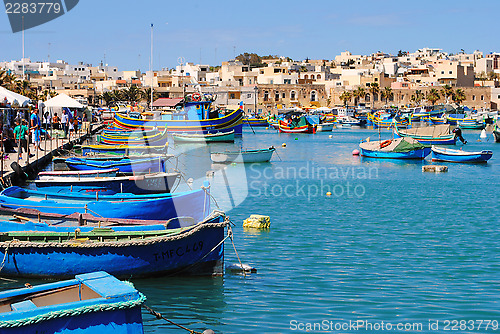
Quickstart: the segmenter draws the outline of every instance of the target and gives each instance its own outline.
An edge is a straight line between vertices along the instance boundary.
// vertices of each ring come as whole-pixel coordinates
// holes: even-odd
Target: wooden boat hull
[[[421,160],[425,158],[431,151],[431,147],[422,149],[414,150],[407,152],[388,152],[378,151],[366,150],[361,147],[361,155],[367,157],[372,158],[395,159],[416,159]]]
[[[486,124],[482,122],[470,121],[460,121],[459,120],[458,125],[461,129],[465,129],[480,130],[485,128],[486,126]]]
[[[256,163],[269,162],[275,150],[273,147],[268,149],[256,150],[248,150],[240,152],[226,152],[212,153],[211,158],[212,162],[217,163]]]
[[[143,327],[141,311],[141,304],[145,301],[145,297],[130,285],[120,281],[103,271],[99,271],[76,276],[74,279],[68,281],[49,283],[26,288],[4,291],[0,293],[0,299],[9,304],[2,306],[6,309],[0,315],[0,332],[13,334],[38,333],[68,333],[75,334],[100,333],[143,334]]]
[[[316,128],[316,132],[328,132],[332,131],[335,125],[332,121],[331,123],[326,123],[318,124]]]
[[[168,143],[164,144],[166,145],[160,146],[136,145],[137,146],[125,145],[84,145],[80,147],[81,153],[84,156],[96,154],[107,154],[128,155],[132,153],[149,154],[166,154],[168,149]]]
[[[138,127],[148,127],[155,126],[160,129],[166,129],[171,133],[181,133],[185,132],[192,133],[207,133],[210,131],[222,131],[226,132],[234,130],[236,136],[241,136],[242,132],[243,116],[243,109],[238,109],[220,118],[200,120],[148,120],[131,118],[120,114],[116,114],[114,120],[115,124],[119,127],[131,128]]]
[[[136,194],[145,194],[164,193],[171,192],[180,176],[180,173],[157,173],[131,176],[105,177],[93,178],[63,177],[46,177],[35,181],[37,188],[50,187],[56,187],[70,189],[71,186],[84,187],[89,188],[87,192],[98,191],[102,194],[129,193]],[[99,189],[91,190],[96,187]]]
[[[267,127],[269,124],[266,118],[243,118],[243,126],[260,127]]]
[[[119,169],[117,168],[113,168],[109,169],[99,169],[83,171],[51,171],[41,172],[37,175],[39,179],[44,179],[57,177],[82,178],[108,177],[115,177]]]
[[[104,144],[111,145],[130,145],[134,146],[137,145],[160,146],[164,146],[168,140],[167,129],[162,132],[156,131],[156,134],[148,135],[111,135],[104,133],[98,136],[99,142]]]
[[[191,217],[197,221],[203,220],[208,214],[210,210],[210,201],[209,194],[203,190],[198,190],[180,193],[166,194],[137,195],[129,194],[102,195],[98,193],[85,194],[65,192],[52,192],[41,189],[37,191],[29,190],[17,187],[10,187],[0,192],[0,212],[5,210],[8,214],[17,209],[26,208],[38,210],[42,212],[67,215],[75,213],[87,213],[106,218],[114,218],[154,220],[166,220],[182,216]]]
[[[221,142],[234,142],[235,138],[234,131],[229,132],[225,133],[224,132],[211,134],[180,134],[180,133],[172,135],[174,142],[187,143],[198,143]]]
[[[120,160],[114,160],[110,161],[97,159],[94,160],[90,158],[81,158],[71,157],[64,160],[70,169],[83,171],[88,170],[118,168],[119,172],[128,174],[139,173],[151,173],[166,172],[165,162],[169,160],[170,156],[164,156],[160,156],[147,158],[124,158]]]
[[[283,124],[280,122],[279,126],[278,124],[278,129],[280,133],[303,133],[312,134],[316,133],[316,126],[312,125],[306,125],[292,128]]]
[[[404,131],[400,131],[397,125],[394,130],[399,137],[407,137],[412,138],[416,140],[425,145],[456,145],[457,136],[453,133],[437,136],[431,136],[421,135],[406,133]]]
[[[3,235],[0,244],[0,256],[7,258],[1,275],[9,277],[31,277],[50,278],[69,277],[73,275],[96,270],[103,270],[117,277],[147,277],[178,274],[211,275],[222,275],[222,269],[224,248],[223,244],[225,227],[227,223],[222,216],[218,215],[188,228],[167,231],[155,237],[146,237],[142,239],[135,237],[128,240],[120,240],[116,241],[104,238],[102,242],[92,239],[92,242],[41,242],[19,241],[14,244],[9,241],[15,233],[11,232],[11,237]],[[36,233],[30,232],[34,241]]]
[[[485,150],[478,152],[469,152],[458,150],[453,150],[442,148],[436,147],[432,147],[432,161],[456,162],[457,163],[486,163],[492,156],[492,151]]]

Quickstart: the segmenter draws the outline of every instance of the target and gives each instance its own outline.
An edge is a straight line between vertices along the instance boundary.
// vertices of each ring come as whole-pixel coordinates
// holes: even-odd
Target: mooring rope
[[[155,311],[148,306],[144,304],[143,303],[142,307],[147,310],[150,314],[154,316],[158,319],[162,319],[170,323],[171,324],[176,326],[189,332],[193,334],[204,334],[193,330],[176,323],[166,318],[160,313],[156,311]]]

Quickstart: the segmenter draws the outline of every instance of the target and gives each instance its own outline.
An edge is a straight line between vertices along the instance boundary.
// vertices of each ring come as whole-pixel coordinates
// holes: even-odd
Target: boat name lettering
[[[155,261],[163,260],[167,259],[171,259],[175,256],[181,257],[188,253],[193,252],[201,251],[203,247],[203,241],[199,241],[192,244],[187,244],[184,246],[180,246],[175,249],[170,249],[166,251],[162,251],[161,253],[154,253]]]

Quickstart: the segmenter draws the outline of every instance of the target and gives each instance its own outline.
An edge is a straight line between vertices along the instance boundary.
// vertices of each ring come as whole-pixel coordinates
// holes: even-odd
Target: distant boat
[[[450,125],[444,124],[442,125],[437,125],[425,127],[418,127],[409,129],[401,130],[396,126],[394,130],[397,135],[401,137],[407,137],[415,139],[419,141],[420,143],[430,145],[434,144],[445,145],[455,145],[457,138],[456,134],[451,132]]]
[[[335,123],[333,122],[329,122],[325,123],[321,123],[317,124],[316,128],[316,132],[328,132],[332,131],[335,125]]]
[[[75,227],[70,233],[66,227],[47,226],[43,231],[34,231],[29,222],[24,230],[20,226],[16,231],[12,231],[12,223],[0,224],[0,257],[5,259],[2,270],[2,277],[62,278],[98,270],[104,270],[113,275],[129,279],[133,277],[149,277],[165,275],[205,275],[222,274],[225,228],[229,224],[222,212],[214,212],[206,218],[191,226],[175,229],[167,229],[161,225],[154,229],[141,230],[133,226],[119,226],[100,228]],[[77,289],[75,294],[77,299],[79,294]],[[82,286],[82,292],[86,289]]]
[[[103,333],[143,333],[143,324],[141,312],[141,306],[147,298],[131,285],[121,281],[103,271],[84,273],[84,266],[81,275],[64,275],[75,278],[65,281],[54,282],[8,290],[0,292],[0,299],[2,310],[0,314],[0,332],[5,333],[78,333],[85,334],[98,332]],[[24,256],[36,264],[36,267],[45,266],[46,276],[51,277],[52,266],[56,265],[62,267],[62,263],[69,259],[60,255],[58,260],[54,259],[47,267],[48,262],[39,263],[33,260],[38,256],[43,258],[43,250],[48,247],[36,247],[38,254],[27,255],[25,250],[32,248],[24,245],[15,249],[20,261]],[[22,276],[17,273],[11,272],[11,276]],[[89,258],[96,257],[92,254]]]
[[[165,172],[166,170],[165,164],[173,155],[156,155],[158,156],[142,157],[124,157],[119,160],[104,160],[100,159],[71,157],[65,159],[64,161],[71,170],[88,170],[103,169],[118,168],[119,172],[128,174],[141,173],[150,173]]]
[[[228,132],[222,132],[203,134],[198,134],[194,133],[190,134],[184,133],[177,133],[172,135],[174,142],[187,143],[198,143],[221,142],[234,142],[235,138],[234,134],[234,130]]]
[[[108,169],[99,169],[80,171],[81,170],[59,171],[44,171],[38,173],[38,178],[42,180],[44,179],[57,177],[80,178],[84,178],[107,177],[112,177],[116,176],[119,170],[118,168],[112,168]]]
[[[458,126],[462,129],[483,129],[487,126],[486,125],[484,122],[471,119],[465,119],[457,122]]]
[[[317,125],[311,123],[307,120],[306,116],[302,115],[303,116],[298,116],[294,118],[290,117],[287,121],[279,120],[278,127],[279,132],[286,133],[307,133],[311,134],[316,133],[316,129]]]
[[[269,162],[275,150],[274,146],[266,149],[247,150],[228,152],[217,152],[211,153],[211,158],[212,162],[217,163],[256,163]]]
[[[244,117],[243,120],[243,126],[260,127],[267,127],[269,124],[267,120],[267,118],[261,117]]]
[[[431,123],[434,124],[445,124],[447,122],[446,118],[440,117],[434,117],[434,116],[429,118]]]
[[[457,125],[457,122],[464,120],[464,117],[465,119],[467,115],[465,114],[447,114],[446,116],[447,122],[448,124],[453,125]]]
[[[478,162],[487,162],[492,156],[492,151],[486,150],[471,152],[460,150],[445,148],[442,147],[432,146],[432,161],[459,162],[467,162],[471,163]]]
[[[361,149],[361,155],[367,157],[373,158],[396,159],[423,159],[431,152],[431,147],[422,144],[411,138],[397,138],[392,140],[368,141],[362,142],[359,146]]]
[[[76,192],[70,192],[66,190],[53,191],[41,189],[33,190],[13,186],[0,191],[0,212],[4,210],[9,214],[14,210],[20,208],[29,208],[38,210],[42,212],[69,215],[76,213],[90,213],[96,216],[108,218],[141,219],[166,220],[183,216],[193,217],[197,221],[202,220],[210,211],[210,201],[209,194],[203,189],[178,193],[152,194],[135,195],[128,193],[121,193],[110,195],[102,195],[97,192],[88,193]]]
[[[102,194],[129,193],[136,194],[146,194],[171,192],[174,186],[179,179],[180,173],[168,173],[162,172],[160,173],[147,174],[131,176],[97,177],[93,178],[87,177],[76,177],[46,176],[34,181],[38,188],[44,187],[58,187],[65,188],[69,190],[74,186],[84,188],[86,192],[98,191]]]
[[[166,129],[163,132],[157,131],[151,134],[143,134],[139,131],[134,131],[129,134],[121,134],[117,135],[104,133],[98,136],[98,142],[109,145],[139,145],[158,146],[165,145],[168,140],[168,133]]]

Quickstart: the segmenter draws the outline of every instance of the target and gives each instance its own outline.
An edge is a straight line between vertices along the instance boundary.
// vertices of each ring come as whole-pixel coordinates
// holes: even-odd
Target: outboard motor
[[[468,142],[463,138],[461,129],[458,127],[456,128],[451,132],[455,133],[456,137],[464,144],[465,144]]]

